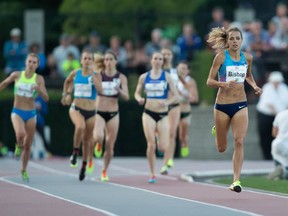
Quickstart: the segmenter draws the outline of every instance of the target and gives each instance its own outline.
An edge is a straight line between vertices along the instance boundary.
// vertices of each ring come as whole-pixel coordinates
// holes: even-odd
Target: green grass
[[[263,190],[268,191],[277,192],[285,194],[288,194],[288,181],[286,180],[269,180],[265,177],[263,176],[251,176],[247,177],[243,177],[241,180],[241,184],[244,188],[251,188]],[[231,183],[231,178],[218,178],[220,179],[216,179],[213,181],[221,184],[230,185]]]

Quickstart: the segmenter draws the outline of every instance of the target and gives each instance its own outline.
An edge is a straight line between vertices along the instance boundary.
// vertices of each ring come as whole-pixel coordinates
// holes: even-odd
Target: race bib
[[[17,89],[16,94],[20,96],[29,97],[33,97],[34,90],[32,90],[32,86],[35,84],[27,83],[29,84],[25,83],[19,83],[17,87]]]
[[[167,82],[159,82],[155,83],[147,83],[145,86],[146,95],[149,97],[160,97],[164,95],[165,90],[167,87]]]
[[[92,93],[92,88],[91,84],[75,84],[75,87],[74,96],[79,97],[91,97]]]
[[[116,95],[118,94],[118,90],[115,88],[120,86],[120,79],[116,78],[114,79],[112,80],[114,81],[103,81],[102,84],[103,93],[102,94],[107,96],[111,96]]]
[[[233,81],[239,82],[240,83],[244,82],[246,77],[247,71],[248,66],[246,65],[242,65],[240,66],[226,66],[226,82]]]

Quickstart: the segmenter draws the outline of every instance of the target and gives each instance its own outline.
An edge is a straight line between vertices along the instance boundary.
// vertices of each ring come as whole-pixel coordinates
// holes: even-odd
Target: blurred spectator
[[[268,175],[268,179],[274,179],[272,180],[281,179],[288,179],[288,109],[285,110],[280,112],[276,115],[276,116],[273,122],[272,136],[276,138],[272,141],[272,156],[274,161],[276,165],[276,167],[274,171]]]
[[[136,56],[136,51],[133,43],[132,40],[128,39],[124,42],[124,48],[126,57],[126,61],[124,65],[123,71],[125,74],[126,75],[136,72],[137,65]]]
[[[260,20],[256,20],[252,22],[250,26],[250,31],[248,34],[248,44],[247,51],[251,52],[251,53],[254,57],[258,57],[258,58],[262,56],[264,52],[268,51],[269,49],[269,37],[268,32],[264,29],[261,21]]]
[[[263,59],[262,57],[270,50],[269,40],[269,36],[267,31],[263,28],[262,23],[260,20],[254,20],[250,25],[250,32],[248,32],[247,37],[247,46],[246,51],[252,54],[254,58],[253,60],[254,62],[252,70],[253,70],[254,78],[255,79],[257,83],[266,82],[261,80],[264,76],[265,70]]]
[[[216,7],[212,10],[212,14],[211,15],[213,20],[208,25],[208,32],[210,32],[212,28],[219,27],[223,27],[224,25],[224,12],[222,8],[220,7]]]
[[[278,49],[279,45],[280,45],[280,41],[277,33],[277,27],[275,23],[271,21],[268,24],[268,29],[269,45],[271,49],[271,50]]]
[[[258,126],[258,130],[260,141],[260,145],[262,149],[265,160],[272,160],[271,151],[271,145],[273,138],[271,134],[272,128],[272,124],[274,120],[275,115],[281,111],[288,108],[288,86],[284,83],[284,79],[282,73],[277,71],[273,71],[269,76],[268,81],[262,88],[263,92],[260,96],[259,101],[256,107],[257,111]]]
[[[156,28],[152,30],[151,35],[151,41],[147,42],[145,45],[145,53],[148,57],[148,59],[150,59],[155,51],[160,51],[161,49],[162,30],[158,28]]]
[[[12,72],[15,71],[20,71],[25,69],[25,61],[28,50],[25,42],[21,40],[21,30],[18,28],[14,28],[10,31],[10,35],[11,39],[5,42],[4,47],[4,56],[6,63],[4,71],[6,75],[8,75]]]
[[[272,48],[274,48],[278,50],[284,50],[288,48],[288,19],[287,17],[283,17],[280,21],[281,30],[280,31],[276,31],[272,38],[271,39],[271,44]]]
[[[194,28],[192,24],[191,23],[187,23],[183,25],[182,31],[182,35],[179,37],[178,38],[176,43],[180,48],[180,55],[179,60],[181,61],[183,60],[190,61],[193,59],[195,51],[199,50],[200,49],[202,45],[202,41],[200,37],[194,32]]]
[[[55,47],[53,51],[53,56],[56,62],[57,68],[57,76],[62,77],[60,78],[65,78],[65,74],[62,67],[63,63],[67,58],[68,57],[68,53],[73,53],[76,59],[80,60],[80,56],[79,49],[75,46],[70,44],[70,39],[69,35],[65,34],[61,34],[59,43],[60,42],[59,46]]]
[[[174,44],[173,43],[169,38],[165,38],[161,39],[161,46],[162,48],[166,48],[170,49],[173,53],[173,65],[177,65],[179,61],[180,55],[180,47],[178,45]]]
[[[40,51],[40,44],[36,42],[32,43],[31,44],[29,47],[29,53],[34,53],[38,55],[39,59],[39,65],[36,71],[38,73],[42,75],[43,75],[44,70],[46,65],[46,57],[44,53]]]
[[[84,47],[85,51],[87,49],[94,53],[104,54],[105,50],[106,52],[107,47],[105,45],[101,44],[101,38],[98,32],[94,31],[90,33],[89,38],[89,44],[88,44]]]
[[[77,59],[75,59],[75,57],[73,53],[71,52],[67,54],[69,55],[68,56],[66,60],[64,60],[62,67],[63,70],[64,72],[66,78],[70,73],[73,70],[77,69],[81,67],[80,61]]]
[[[43,74],[42,75],[46,77],[50,77],[52,78],[57,76],[57,67],[56,62],[52,54],[50,54],[47,56],[47,60],[46,65],[43,71]]]
[[[286,17],[287,19],[287,5],[285,3],[281,2],[277,4],[276,9],[276,15],[272,17],[271,21],[276,24],[277,33],[278,31],[280,32],[282,28],[281,25],[281,19]]]
[[[139,75],[147,71],[147,62],[149,61],[147,55],[145,53],[145,49],[144,45],[143,45],[140,43],[136,45],[135,53],[136,71]]]
[[[114,52],[117,56],[117,66],[118,70],[124,73],[123,71],[123,67],[124,69],[126,65],[126,58],[127,58],[125,50],[121,45],[121,40],[119,36],[117,35],[112,35],[110,39],[110,46],[108,50]]]

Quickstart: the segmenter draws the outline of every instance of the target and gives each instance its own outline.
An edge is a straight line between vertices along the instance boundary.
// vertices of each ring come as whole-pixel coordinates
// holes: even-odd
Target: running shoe
[[[109,180],[109,178],[106,172],[107,171],[102,171],[101,176],[101,181],[104,182],[108,182]]]
[[[94,153],[96,157],[97,158],[101,158],[102,156],[103,151],[102,146],[102,144],[100,143],[96,143],[96,145],[94,149]]]
[[[160,171],[161,175],[167,175],[168,173],[168,166],[166,165],[162,167]]]
[[[229,188],[231,191],[236,191],[234,192],[240,193],[242,191],[242,187],[240,182],[241,181],[237,180],[235,181],[231,184]]]
[[[16,143],[15,148],[14,155],[17,161],[18,160],[20,159],[22,150],[21,149],[19,145],[17,144]]]
[[[170,168],[172,168],[174,166],[174,162],[173,159],[169,159],[167,163],[167,167]]]
[[[181,147],[181,156],[182,158],[186,158],[189,154],[189,147],[188,146],[185,146]]]
[[[29,177],[27,171],[25,171],[25,170],[21,172],[22,176],[22,180],[25,182],[29,182]]]
[[[81,168],[79,175],[79,180],[82,181],[85,179],[85,174],[86,168],[84,167],[85,168]]]
[[[215,138],[216,134],[216,129],[215,125],[214,125],[211,130],[212,137],[213,135]]]
[[[88,162],[86,169],[88,174],[92,174],[94,170],[94,165],[93,160],[92,160]]]
[[[148,181],[148,183],[153,183],[151,184],[156,183],[157,179],[156,181],[156,176],[151,176],[151,177]]]
[[[70,167],[74,168],[78,167],[77,159],[77,155],[73,154],[72,154],[70,158]]]

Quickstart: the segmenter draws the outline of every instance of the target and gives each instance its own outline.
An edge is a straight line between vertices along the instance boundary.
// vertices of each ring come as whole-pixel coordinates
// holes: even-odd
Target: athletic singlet
[[[101,72],[102,80],[102,94],[100,94],[98,95],[109,97],[118,97],[119,93],[116,87],[120,87],[121,82],[120,79],[120,72],[117,71],[115,75],[111,77],[108,76],[104,73],[106,72]]]
[[[167,99],[169,87],[168,88],[168,84],[166,80],[165,72],[163,69],[161,75],[158,79],[153,79],[149,76],[151,75],[151,71],[148,71],[144,83],[144,89],[146,93],[146,97],[152,99]]]
[[[238,61],[233,60],[230,56],[228,50],[224,50],[225,58],[224,62],[221,66],[218,72],[219,81],[222,82],[224,82],[235,81],[239,83],[243,83],[245,80],[248,67],[248,65],[246,61],[246,59],[242,51],[240,51],[240,60]]]
[[[36,79],[37,75],[35,72],[32,77],[28,79],[25,75],[25,71],[22,71],[21,70],[19,79],[15,82],[14,89],[14,94],[17,95],[29,98],[35,97],[37,94],[36,90],[32,90],[32,86],[36,85]]]
[[[170,74],[170,75],[172,79],[175,86],[177,86],[177,85],[179,81],[179,77],[176,69],[174,68],[172,68],[166,71]]]
[[[186,99],[183,95],[187,96],[189,95],[189,91],[185,88],[184,84],[180,81],[177,84],[177,89],[182,93],[178,95],[180,96],[180,101],[183,102],[188,102],[187,97]],[[191,78],[188,74],[184,79],[185,82],[189,82],[191,79]]]
[[[74,98],[83,98],[93,100],[97,99],[96,98],[96,93],[97,93],[96,89],[94,85],[92,74],[85,76],[82,75],[82,70],[78,70],[74,79]],[[93,73],[95,73],[94,71]]]

